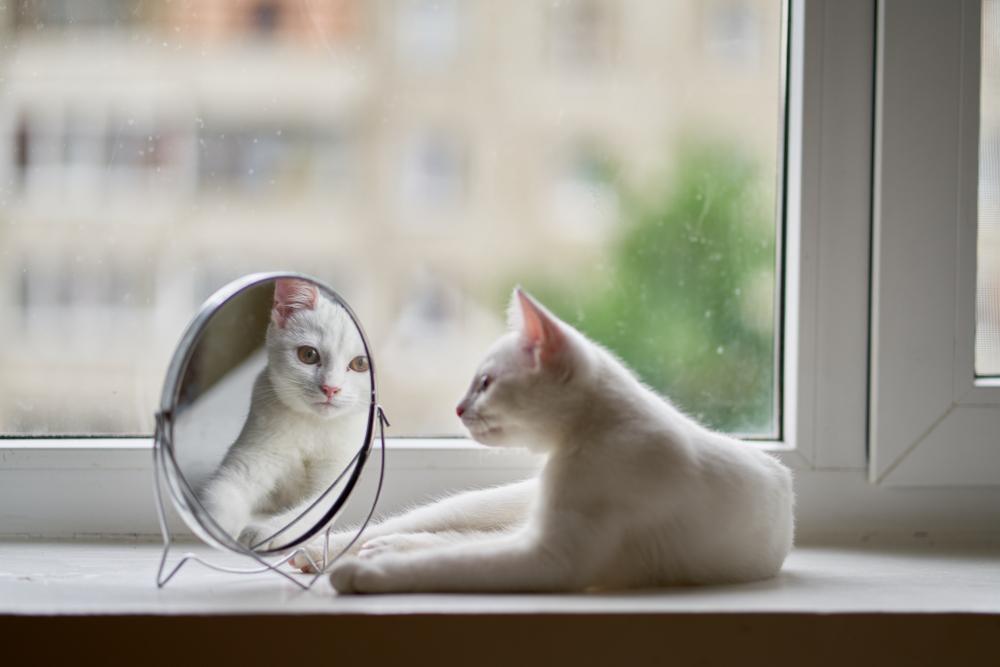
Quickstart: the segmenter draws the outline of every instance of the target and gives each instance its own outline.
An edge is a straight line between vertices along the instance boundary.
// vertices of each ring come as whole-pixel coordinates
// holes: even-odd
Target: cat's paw
[[[420,532],[418,533],[397,533],[374,538],[363,542],[358,554],[361,559],[369,559],[389,553],[402,553],[446,544],[447,540],[433,533]]]
[[[268,550],[276,548],[280,546],[281,538],[270,540],[266,539],[272,536],[280,530],[282,526],[268,523],[251,523],[242,529],[237,539],[238,542],[249,549],[258,550]]]
[[[241,530],[238,536],[237,541],[243,546],[249,549],[254,548],[261,539],[268,535],[264,532],[267,528],[258,524],[250,524]]]
[[[330,575],[330,582],[338,594],[351,594],[384,592],[387,588],[387,579],[385,570],[376,562],[369,560],[364,561],[358,558],[351,557],[338,562],[333,568]]]
[[[325,538],[320,538],[300,548],[290,560],[290,565],[304,573],[316,573],[318,568],[322,568],[324,564],[324,550],[331,560],[339,555],[351,542],[355,533],[330,535],[328,547],[325,547]],[[360,540],[358,540],[345,552],[345,556],[355,554],[360,550]]]
[[[310,545],[306,545],[295,552],[289,562],[292,567],[303,573],[310,574],[315,574],[322,565],[323,551],[322,546]]]

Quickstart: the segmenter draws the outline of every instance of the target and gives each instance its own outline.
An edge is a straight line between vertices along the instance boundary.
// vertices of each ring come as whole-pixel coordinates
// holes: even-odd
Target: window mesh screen
[[[981,121],[979,168],[979,216],[976,360],[976,370],[979,375],[992,376],[1000,375],[1000,1],[986,0],[983,4],[982,44]]]

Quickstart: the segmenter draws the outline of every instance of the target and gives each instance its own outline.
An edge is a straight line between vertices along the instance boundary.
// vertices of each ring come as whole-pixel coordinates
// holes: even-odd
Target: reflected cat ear
[[[281,278],[276,281],[272,314],[272,321],[280,328],[284,328],[288,319],[298,310],[311,310],[315,308],[318,298],[318,291],[315,285],[305,280],[288,278]]]
[[[557,318],[520,288],[515,288],[509,314],[510,324],[520,331],[522,344],[527,352],[530,352],[535,365],[550,366],[557,360],[566,347],[567,341],[566,334]]]

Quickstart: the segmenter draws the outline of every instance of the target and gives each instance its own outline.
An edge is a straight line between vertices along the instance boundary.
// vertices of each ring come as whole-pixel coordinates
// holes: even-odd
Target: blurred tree
[[[773,186],[761,177],[760,167],[728,143],[701,141],[683,144],[663,186],[641,194],[620,188],[621,215],[619,235],[612,240],[607,262],[588,277],[569,287],[544,280],[524,281],[553,311],[616,353],[650,385],[671,398],[683,410],[714,428],[739,433],[770,435],[775,429],[775,346],[774,341],[775,237]]]

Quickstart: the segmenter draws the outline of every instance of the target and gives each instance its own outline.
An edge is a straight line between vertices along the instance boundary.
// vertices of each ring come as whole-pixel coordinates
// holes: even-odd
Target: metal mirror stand
[[[269,571],[276,573],[303,590],[308,590],[355,544],[371,520],[381,493],[385,469],[385,428],[390,425],[381,406],[375,404],[375,417],[379,426],[380,464],[377,485],[368,513],[349,543],[331,558],[329,551],[330,537],[335,519],[323,530],[324,545],[321,559],[316,563],[303,545],[273,560],[268,560],[250,548],[230,538],[226,548],[245,555],[257,562],[260,567],[252,568],[234,568],[215,564],[191,552],[184,553],[173,567],[167,571],[167,560],[174,540],[167,523],[163,489],[165,485],[179,511],[185,511],[190,502],[179,485],[184,481],[170,477],[172,471],[177,471],[176,461],[169,460],[172,456],[169,438],[172,431],[170,414],[161,412],[156,415],[156,431],[153,453],[154,475],[154,494],[159,524],[164,543],[163,550],[156,576],[157,588],[164,587],[187,562],[193,561],[217,571],[235,574],[257,574]],[[303,555],[315,573],[305,582],[280,568],[297,555]],[[371,438],[320,497],[319,501],[332,491],[347,472],[356,465],[360,456],[369,452],[375,438]],[[212,535],[206,542],[216,541]]]

